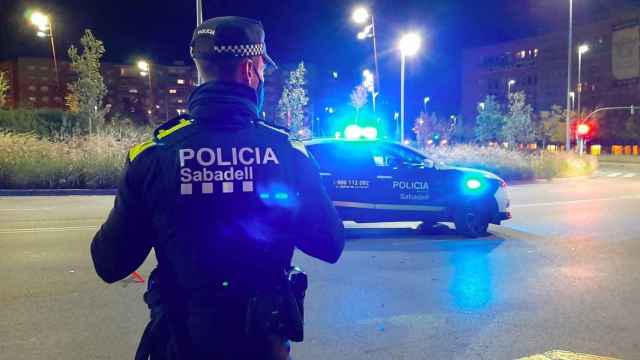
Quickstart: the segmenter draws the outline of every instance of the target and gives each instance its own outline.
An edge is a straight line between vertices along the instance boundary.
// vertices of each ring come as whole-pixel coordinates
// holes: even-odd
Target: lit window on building
[[[169,89],[169,93],[172,94],[176,94],[177,92],[177,90],[175,89]]]
[[[179,115],[184,114],[186,113],[186,109],[176,109],[176,110],[178,114]]]
[[[49,69],[49,68],[45,66],[41,66],[40,69],[42,71],[48,71]]]
[[[30,65],[26,68],[29,68],[27,69],[32,71],[35,70],[36,67],[32,65]]]
[[[30,86],[27,88],[31,91],[36,91],[36,86],[32,86],[34,85]]]
[[[535,48],[537,49],[534,49],[533,54],[534,57],[537,57],[539,54],[539,49]]]
[[[62,98],[60,97],[54,97],[54,101],[59,103],[62,102]]]
[[[29,97],[29,99],[28,97],[29,101],[34,102],[36,101],[36,97]]]
[[[123,77],[126,75],[126,69],[124,68],[120,68],[120,76]]]
[[[48,92],[49,90],[48,86],[41,86],[40,88],[41,92]]]
[[[131,93],[138,93],[138,89],[132,88],[133,89],[129,89],[128,92]]]
[[[41,100],[43,102],[47,102],[49,101],[49,97],[45,96],[46,97],[42,97]]]
[[[183,103],[183,99],[178,99],[177,102],[181,104]]]
[[[185,80],[183,79],[177,79],[177,84],[185,84]]]

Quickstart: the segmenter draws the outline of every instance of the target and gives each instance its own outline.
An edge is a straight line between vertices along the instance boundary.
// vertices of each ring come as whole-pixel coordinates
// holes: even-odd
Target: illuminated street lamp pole
[[[510,95],[512,86],[516,84],[516,80],[510,79],[512,80],[509,80],[507,84],[508,86],[508,95]]]
[[[423,103],[424,113],[427,114],[427,104],[430,100],[430,98],[431,97],[427,96],[425,98],[424,96]]]
[[[578,117],[581,117],[581,95],[582,89],[581,76],[582,62],[582,58],[583,54],[584,54],[590,50],[589,46],[585,44],[582,45],[578,47],[578,77],[577,100],[577,113]]]
[[[37,36],[42,38],[49,37],[51,44],[53,58],[54,68],[56,79],[56,85],[59,92],[60,87],[58,66],[55,48],[55,44],[53,32],[53,26],[48,16],[38,11],[36,11],[31,14],[30,19],[31,23],[38,28]]]
[[[399,43],[399,47],[401,54],[401,93],[400,126],[400,142],[404,144],[405,107],[405,68],[406,56],[411,56],[417,53],[421,44],[421,38],[415,33],[409,33],[402,36]]]
[[[372,102],[374,114],[376,110],[376,98],[380,89],[380,79],[378,67],[377,47],[376,40],[375,20],[373,14],[369,14],[368,10],[363,7],[357,7],[352,14],[353,21],[359,24],[363,24],[370,19],[371,23],[368,25],[357,35],[358,39],[362,40],[368,37],[372,38],[373,45],[374,61],[375,72],[374,83],[374,89],[372,93]]]
[[[153,112],[154,102],[151,73],[151,67],[150,63],[144,60],[137,61],[137,66],[140,71],[140,75],[144,77],[144,76],[148,76],[149,95],[149,99],[150,105],[148,112],[150,119]]]
[[[570,136],[571,132],[570,128],[571,126],[571,112],[570,108],[571,102],[570,97],[570,93],[572,90],[571,78],[572,66],[572,60],[573,46],[572,42],[573,34],[573,0],[569,0],[569,25],[568,48],[568,72],[567,77],[566,110],[565,148],[567,152],[571,150],[571,140]]]

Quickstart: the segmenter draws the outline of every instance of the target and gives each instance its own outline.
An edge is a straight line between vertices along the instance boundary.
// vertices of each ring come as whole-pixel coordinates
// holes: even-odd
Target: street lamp
[[[149,94],[149,106],[150,110],[148,110],[149,115],[151,115],[153,111],[153,104],[154,104],[151,74],[151,66],[149,62],[144,60],[140,60],[137,62],[137,66],[140,71],[140,75],[144,77],[145,76],[149,77],[148,78]]]
[[[425,115],[427,112],[427,104],[430,100],[430,97],[426,96],[425,96],[423,100],[423,106],[424,110],[423,108]]]
[[[516,80],[510,79],[507,84],[508,84],[508,94],[512,93],[511,92],[511,87],[516,84]]]
[[[573,111],[575,108],[575,97],[576,93],[573,91],[572,90],[569,94],[571,101],[571,109],[569,110]]]
[[[366,23],[370,18],[370,23],[361,31],[357,35],[358,40],[363,40],[369,37],[372,39],[373,45],[374,60],[375,74],[372,95],[372,102],[374,114],[376,110],[376,98],[379,92],[380,86],[378,63],[375,23],[373,14],[370,14],[368,10],[364,7],[357,7],[352,14],[352,20],[356,23],[361,25]],[[377,88],[378,92],[375,91]]]
[[[579,46],[578,51],[578,77],[577,100],[577,113],[579,118],[581,115],[581,97],[582,87],[581,78],[582,60],[582,56],[590,50],[589,46],[586,44],[584,44]]]
[[[415,33],[407,33],[401,37],[398,47],[399,47],[401,54],[401,93],[400,126],[400,141],[404,142],[405,103],[405,68],[406,56],[414,56],[418,51],[421,44],[421,39],[419,35]]]
[[[58,67],[55,46],[53,31],[53,25],[48,16],[43,13],[39,11],[34,11],[30,17],[30,21],[38,30],[36,34],[38,37],[43,38],[49,37],[50,38],[56,79],[56,85],[58,92],[60,87]]]
[[[568,46],[568,61],[567,84],[566,114],[565,142],[565,148],[567,152],[570,151],[571,145],[571,140],[570,136],[571,132],[570,128],[571,116],[570,104],[571,105],[570,93],[572,89],[571,79],[572,67],[572,59],[573,47],[572,43],[573,33],[573,0],[569,0],[569,23]]]

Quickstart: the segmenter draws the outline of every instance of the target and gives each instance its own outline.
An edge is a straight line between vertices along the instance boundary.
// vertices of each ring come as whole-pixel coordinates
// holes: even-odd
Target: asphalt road
[[[627,359],[640,359],[640,220],[640,178],[602,175],[593,178],[510,187],[514,218],[503,225],[491,227],[492,236],[473,240],[461,238],[445,228],[435,235],[424,236],[412,228],[417,224],[378,224],[371,226],[348,224],[349,241],[341,261],[335,265],[327,265],[298,253],[294,262],[308,272],[311,278],[306,308],[306,342],[294,345],[294,359],[516,359],[553,350],[561,350]],[[130,359],[149,314],[141,299],[145,286],[129,280],[112,285],[102,284],[93,271],[88,251],[90,239],[112,205],[112,196],[71,196],[63,197],[0,197],[0,359]],[[151,257],[139,271],[145,279],[155,263]]]

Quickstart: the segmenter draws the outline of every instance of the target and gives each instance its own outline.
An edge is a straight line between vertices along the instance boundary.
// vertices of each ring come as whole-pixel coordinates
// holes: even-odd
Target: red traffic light
[[[591,129],[590,125],[586,124],[579,124],[576,129],[577,134],[583,136],[587,135],[590,133]]]

